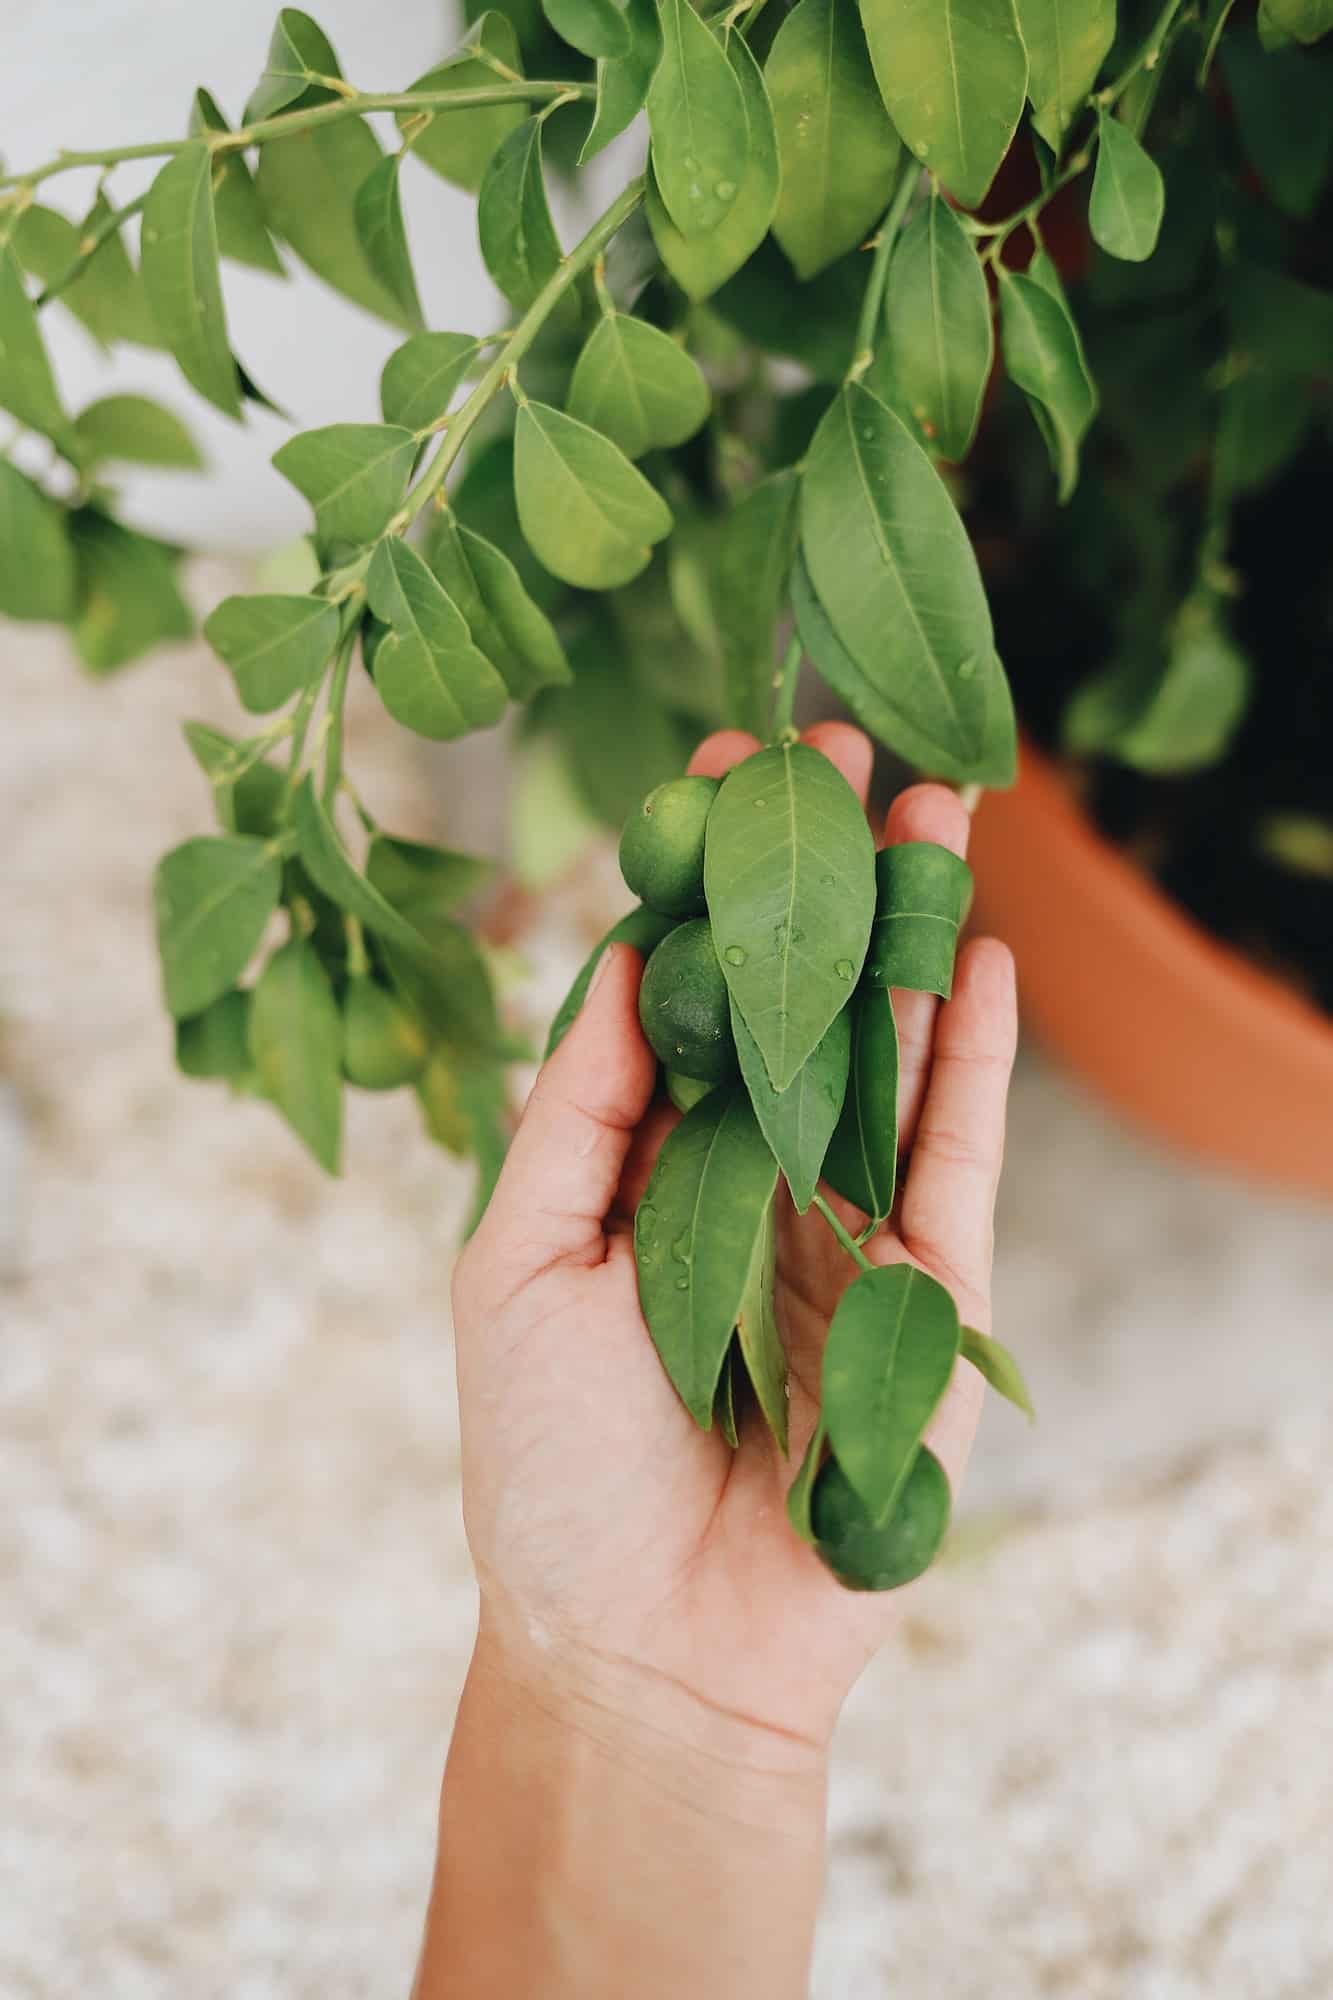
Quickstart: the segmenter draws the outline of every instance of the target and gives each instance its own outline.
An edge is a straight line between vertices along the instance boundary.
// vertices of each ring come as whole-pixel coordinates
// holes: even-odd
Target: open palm
[[[607,954],[576,1022],[538,1080],[487,1214],[457,1268],[455,1298],[466,1524],[482,1590],[482,1615],[535,1655],[613,1688],[656,1681],[716,1711],[790,1736],[825,1741],[849,1687],[889,1630],[902,1598],[850,1593],[789,1528],[784,1497],[815,1421],[822,1347],[832,1313],[855,1269],[818,1213],[799,1216],[781,1195],[776,1301],[790,1368],[792,1458],[784,1461],[756,1409],[745,1412],[739,1451],[696,1427],[662,1371],[639,1307],[631,1234],[634,1208],[675,1113],[653,1100],[656,1063],[637,1025],[639,957],[623,945]],[[898,1118],[907,1163],[893,1217],[866,1247],[874,1263],[912,1260],[949,1287],[965,1322],[988,1331],[991,1225],[1016,1027],[1010,955],[992,940],[972,940],[960,953],[953,998],[943,1006],[924,993],[894,994],[902,1052]],[[964,852],[968,817],[954,792],[919,785],[894,802],[884,839],[932,840]],[[982,1402],[981,1378],[962,1361],[927,1436],[957,1488]],[[829,723],[806,733],[865,799],[872,749],[860,731]],[[716,776],[759,747],[753,738],[727,731],[702,743],[689,768]]]

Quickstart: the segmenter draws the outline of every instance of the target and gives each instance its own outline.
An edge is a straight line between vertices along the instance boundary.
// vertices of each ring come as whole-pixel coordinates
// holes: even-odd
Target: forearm
[[[482,1634],[465,1689],[445,1774],[436,1872],[415,2000],[620,2000],[631,1992],[637,2000],[805,2000],[814,1918],[823,1884],[825,1762],[818,1748],[706,1710],[667,1684],[635,1690],[632,1708],[612,1679],[550,1671],[530,1656],[519,1665],[494,1635]]]

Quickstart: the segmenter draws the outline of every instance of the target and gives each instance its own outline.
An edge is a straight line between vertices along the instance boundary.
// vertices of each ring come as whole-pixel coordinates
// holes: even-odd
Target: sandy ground
[[[181,714],[231,715],[218,669],[190,648],[102,688],[82,682],[57,645],[8,627],[1,635],[6,687],[0,775],[4,843],[0,1168],[0,1578],[7,1615],[0,1665],[0,1989],[8,2000],[340,2000],[405,1993],[416,1946],[442,1756],[470,1641],[474,1597],[460,1524],[447,1280],[468,1173],[420,1141],[408,1101],[355,1102],[346,1180],[326,1183],[267,1112],[175,1078],[157,999],[144,889],[154,856],[206,822],[202,787],[176,735]],[[1030,1054],[1018,1079],[1001,1237],[997,1326],[1028,1359],[1044,1422],[1031,1434],[1004,1409],[987,1415],[971,1499],[946,1564],[918,1590],[905,1637],[858,1690],[840,1737],[832,1801],[832,1870],[814,1985],[818,1999],[1325,2000],[1333,1991],[1328,1895],[1333,1832],[1327,1721],[1333,1699],[1333,1416],[1326,1376],[1333,1246],[1327,1218],[1199,1175],[1122,1134]],[[373,804],[393,798],[403,831],[433,822],[430,787],[364,711],[354,754]],[[531,942],[539,997],[556,992],[580,944],[578,913],[564,903]],[[459,769],[489,788],[495,763],[473,747]]]

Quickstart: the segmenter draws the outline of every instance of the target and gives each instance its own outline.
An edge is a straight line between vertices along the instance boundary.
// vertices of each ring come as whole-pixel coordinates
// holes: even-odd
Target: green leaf
[[[775,1190],[777,1170],[742,1087],[713,1090],[689,1112],[665,1140],[634,1221],[640,1306],[667,1373],[698,1426],[711,1427],[714,1393],[745,1293],[752,1260]]]
[[[1245,655],[1230,640],[1210,598],[1202,597],[1186,602],[1174,622],[1165,669],[1140,712],[1110,747],[1121,761],[1153,775],[1178,774],[1206,767],[1223,754],[1244,716],[1251,695],[1251,671]]]
[[[629,36],[628,52],[621,57],[597,61],[597,98],[593,122],[579,156],[579,164],[585,164],[628,128],[643,106],[654,71],[660,59],[662,43],[656,0],[626,0],[624,16]]]
[[[1333,350],[1333,294],[1253,263],[1239,261],[1230,268],[1227,300],[1235,345],[1243,356],[1278,374],[1322,377],[1328,373],[1328,356]]]
[[[755,1040],[775,1091],[786,1091],[845,1005],[861,969],[873,916],[874,846],[861,803],[836,768],[816,750],[800,743],[763,750],[734,767],[724,779],[708,818],[705,857],[705,892],[720,959],[734,1005]]]
[[[568,686],[573,676],[556,630],[526,590],[512,562],[496,547],[460,523],[450,509],[436,513],[426,551],[429,565],[466,622],[473,643],[499,673],[512,699],[525,702],[546,687]]]
[[[199,1014],[175,1023],[175,1059],[180,1073],[198,1080],[225,1080],[238,1087],[247,1084],[253,1075],[248,1043],[250,992],[234,988],[226,992]]]
[[[588,589],[605,589],[629,582],[647,566],[653,545],[671,532],[672,516],[663,499],[614,444],[594,430],[548,405],[526,400],[518,412],[515,439],[515,491],[520,523],[526,540],[545,567],[566,582]]]
[[[888,278],[883,335],[868,384],[914,425],[930,452],[952,463],[964,459],[972,444],[993,359],[992,313],[985,278],[972,241],[945,198],[936,195],[917,210],[894,249]]]
[[[478,198],[477,219],[482,255],[493,281],[519,313],[527,309],[561,264],[562,251],[549,210],[542,169],[543,119],[533,116],[500,144],[487,167]],[[551,318],[554,325],[576,326],[580,312],[573,291],[564,293]]]
[[[194,621],[176,581],[177,553],[154,539],[129,530],[92,506],[77,509],[69,518],[78,572],[78,604],[72,633],[82,663],[95,672],[104,672],[126,664],[162,642],[190,637]]]
[[[149,192],[143,218],[141,245],[143,283],[159,332],[189,383],[226,415],[240,419],[241,398],[227,333],[212,190],[212,156],[206,141],[191,141],[160,170]]]
[[[434,740],[451,740],[497,721],[506,706],[507,690],[498,672],[472,642],[465,619],[422,558],[399,537],[388,537],[377,546],[366,578],[370,611],[392,628],[377,648],[374,667],[376,685],[387,710],[407,727]]]
[[[829,1144],[839,1119],[847,1087],[851,1047],[851,1015],[847,1008],[837,1015],[790,1085],[781,1092],[774,1091],[760,1049],[733,1001],[731,1022],[742,1075],[762,1132],[781,1169],[798,1212],[805,1214],[813,1199]]]
[[[232,672],[244,708],[262,714],[281,706],[312,680],[328,661],[338,640],[339,610],[326,599],[311,596],[275,595],[231,596],[221,602],[204,622],[204,638]]]
[[[405,839],[378,834],[372,839],[367,853],[366,880],[428,940],[439,920],[449,918],[458,905],[471,899],[494,872],[494,864],[483,859]]]
[[[176,1019],[200,1014],[234,984],[251,958],[279,901],[282,865],[275,851],[262,839],[229,835],[194,837],[171,850],[159,863],[154,877],[153,901],[167,1009]]]
[[[898,417],[863,385],[849,384],[829,407],[808,453],[802,496],[802,541],[813,594],[840,646],[824,644],[809,596],[799,605],[800,633],[821,673],[889,746],[933,775],[964,781],[1006,785],[1013,777],[1015,746],[1012,708],[995,649],[987,603],[971,545],[946,489],[925,453]]]
[[[959,1319],[952,1297],[935,1279],[905,1263],[862,1272],[842,1295],[830,1325],[823,1358],[821,1411],[835,1458],[877,1528],[887,1521],[910,1473],[923,1432],[949,1384],[960,1343]]]
[[[799,474],[790,468],[759,482],[709,528],[713,563],[709,595],[723,650],[728,723],[761,736],[766,732],[772,697],[777,621],[785,601],[788,576],[796,546]]]
[[[821,1417],[809,1440],[798,1473],[787,1493],[786,1508],[789,1522],[800,1538],[813,1546],[815,1538],[811,1512],[813,1492],[820,1469],[826,1437],[826,1431]]]
[[[1315,408],[1311,385],[1304,378],[1270,373],[1259,367],[1248,367],[1227,384],[1221,393],[1215,444],[1214,476],[1220,493],[1228,495],[1253,490],[1266,484],[1297,453],[1310,427]]]
[[[624,12],[616,0],[542,0],[543,12],[558,35],[572,47],[592,58],[617,58],[629,53],[632,35]]]
[[[971,1328],[963,1327],[961,1338],[961,1355],[977,1368],[987,1383],[1034,1422],[1035,1413],[1024,1377],[1017,1360],[1002,1343]]]
[[[571,687],[551,691],[542,702],[541,723],[556,735],[580,797],[604,823],[618,832],[650,790],[680,773],[698,739],[698,729],[671,704],[668,692],[655,688],[650,669],[626,638],[624,627],[594,614],[573,634],[569,651],[574,677]]]
[[[780,169],[772,110],[759,66],[739,31],[726,34],[722,45],[742,98],[746,127],[746,154],[737,194],[708,234],[689,236],[681,231],[672,218],[658,188],[655,168],[650,166],[644,208],[658,252],[671,275],[693,301],[709,297],[744,265],[764,240],[774,216],[780,189]]]
[[[357,193],[382,159],[378,142],[364,118],[348,117],[262,143],[255,185],[266,223],[320,279],[373,314],[396,326],[413,327],[414,321],[372,268],[358,233],[355,208]]]
[[[774,1294],[776,1262],[776,1226],[774,1208],[770,1202],[756,1240],[737,1316],[737,1340],[743,1362],[764,1416],[781,1452],[786,1455],[788,1444],[787,1361],[777,1324]]]
[[[933,842],[900,842],[881,849],[876,860],[877,900],[864,976],[879,985],[934,993],[945,999],[950,998],[958,934],[970,904],[973,878],[965,861],[945,847]]]
[[[384,423],[419,432],[436,422],[447,410],[454,394],[474,366],[486,343],[471,336],[442,331],[431,331],[413,335],[390,355],[380,379],[380,401]]]
[[[1097,392],[1088,371],[1077,329],[1061,294],[1057,295],[1037,276],[999,269],[999,292],[1002,352],[1010,379],[1024,392],[1045,440],[1057,478],[1059,500],[1068,500],[1077,482],[1079,447],[1097,409]]]
[[[778,31],[764,69],[777,135],[782,184],[772,231],[802,280],[859,245],[886,208],[901,154],[901,143],[884,109],[869,58],[855,0],[799,0]]]
[[[698,365],[676,340],[644,320],[617,311],[604,313],[579,355],[566,401],[569,414],[610,438],[632,460],[650,450],[670,448],[693,436],[708,417],[711,399],[708,385]]]
[[[215,157],[213,171],[214,214],[220,254],[224,257],[283,278],[287,274],[266,226],[253,179],[242,152],[238,149]],[[195,92],[188,129],[192,138],[231,131],[212,95],[202,88]]]
[[[262,1089],[317,1160],[330,1174],[339,1174],[342,1132],[342,1024],[333,988],[311,942],[294,937],[271,956],[253,989],[248,1032],[250,1055]]]
[[[836,1460],[830,1460],[821,1471],[810,1500],[812,1532],[820,1557],[845,1587],[860,1590],[887,1590],[901,1587],[918,1577],[933,1562],[948,1530],[952,1500],[946,1474],[931,1450],[922,1446],[911,1467],[894,1510],[885,1524],[876,1527]]]
[[[380,535],[400,504],[416,457],[416,442],[410,430],[394,425],[335,424],[300,433],[278,449],[272,461],[276,469],[297,488],[312,505],[320,537],[326,542],[342,541],[365,545]]]
[[[686,0],[658,0],[663,52],[646,96],[655,184],[674,226],[687,238],[713,231],[734,202],[748,161],[747,114],[737,77],[720,43]]]
[[[107,238],[85,264],[79,276],[63,286],[56,303],[71,312],[103,347],[122,340],[155,349],[162,346],[139,274],[132,265],[120,230]],[[99,194],[82,225],[77,227],[57,211],[36,204],[25,210],[14,232],[12,242],[23,267],[45,286],[61,282],[80,254],[80,245],[99,230],[111,212],[104,196]]]
[[[318,888],[341,910],[359,920],[385,942],[398,947],[410,957],[429,957],[430,946],[417,929],[384,895],[357,870],[340,839],[331,817],[317,795],[312,774],[307,773],[293,796],[292,821],[301,861]]]
[[[1160,169],[1124,124],[1103,109],[1099,111],[1097,156],[1089,208],[1089,221],[1093,237],[1108,253],[1126,261],[1142,262],[1151,256],[1156,246],[1165,205],[1165,187]]]
[[[272,116],[303,97],[313,76],[342,76],[336,55],[326,36],[309,15],[295,8],[281,9],[271,37],[265,69],[245,107],[244,121],[247,125]]]
[[[73,616],[76,598],[76,570],[66,511],[6,459],[0,459],[0,615],[13,619],[66,622]]]
[[[276,766],[259,760],[234,778],[228,775],[242,759],[246,748],[222,731],[201,722],[186,722],[182,730],[192,755],[209,781],[219,823],[225,831],[269,837],[276,832],[285,795],[285,776]]]
[[[402,155],[394,154],[380,159],[357,190],[353,205],[354,223],[366,260],[378,280],[394,298],[407,324],[424,327],[424,319],[417,291],[403,216],[399,181]]]
[[[739,1358],[739,1345],[737,1339],[733,1338],[723,1363],[714,1400],[714,1416],[718,1427],[730,1447],[737,1450],[739,1443],[736,1416],[737,1372],[744,1364]]]
[[[1262,12],[1285,33],[1300,43],[1311,44],[1333,30],[1333,0],[1262,0]]]
[[[13,246],[7,244],[0,251],[0,406],[19,419],[21,423],[50,437],[60,446],[76,449],[40,334],[35,311],[26,291]]]
[[[897,1099],[899,1072],[898,1038],[892,1005],[884,990],[864,978],[851,1005],[851,1051],[847,1085],[840,1116],[822,1164],[823,1176],[837,1191],[877,1223],[891,1213],[896,1185],[898,1144]]]
[[[906,144],[966,209],[980,205],[1010,144],[1023,109],[1028,83],[1028,62],[1010,0],[861,0],[861,14],[873,66],[888,113]]]
[[[447,181],[471,193],[479,189],[485,169],[500,143],[524,121],[528,113],[520,102],[467,109],[436,111],[429,126],[411,141],[413,154]],[[445,63],[430,70],[409,88],[414,92],[468,91],[492,86],[501,80],[495,68],[472,51],[481,49],[520,78],[523,68],[517,37],[510,21],[501,11],[487,11],[480,16],[469,31],[459,51]],[[401,111],[395,114],[400,130],[421,114]]]
[[[657,913],[640,904],[609,929],[586,959],[553,1019],[542,1060],[549,1060],[578,1015],[594,972],[608,946],[615,943],[625,943],[633,947],[646,960],[658,943],[676,927],[678,919]]]
[[[1293,46],[1266,54],[1247,22],[1227,33],[1220,48],[1223,70],[1244,149],[1269,195],[1286,214],[1299,218],[1310,216],[1326,181],[1333,156],[1333,120],[1327,115],[1332,74],[1325,50],[1316,58]]]
[[[1116,34],[1116,0],[1016,0],[1018,23],[1029,61],[1028,95],[1033,109],[1032,124],[1058,159],[1069,124],[1091,90]]]
[[[89,405],[74,419],[74,431],[79,439],[85,464],[115,461],[186,470],[202,469],[205,461],[185,426],[171,410],[147,398],[131,394],[107,396]]]

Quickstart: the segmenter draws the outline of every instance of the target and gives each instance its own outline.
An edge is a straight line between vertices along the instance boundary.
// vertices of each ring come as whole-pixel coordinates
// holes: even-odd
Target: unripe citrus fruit
[[[367,1090],[388,1090],[413,1080],[421,1071],[427,1054],[427,1039],[421,1023],[397,996],[367,975],[354,975],[348,982],[342,1007],[344,1036],[343,1069],[348,1081]]]
[[[666,915],[689,917],[704,913],[703,871],[705,824],[720,782],[715,778],[687,776],[658,785],[626,823],[618,852],[622,873],[628,886],[647,906]]]
[[[640,986],[639,1013],[645,1035],[662,1063],[685,1076],[716,1082],[732,1076],[738,1067],[725,979],[717,959],[709,923],[702,919],[679,925],[652,951]]]

